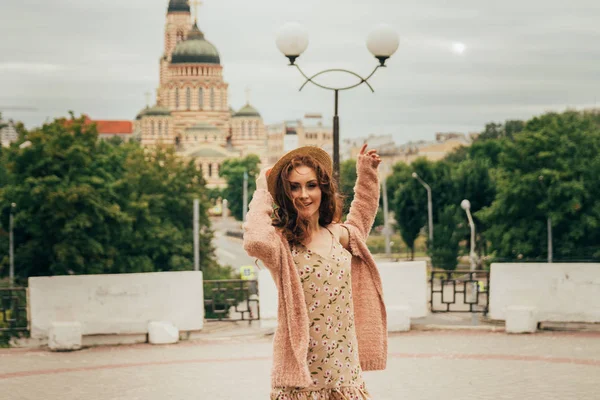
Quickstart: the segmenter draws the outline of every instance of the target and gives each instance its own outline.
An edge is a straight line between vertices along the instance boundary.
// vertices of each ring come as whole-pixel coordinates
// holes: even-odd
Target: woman
[[[386,369],[387,339],[386,318],[380,275],[366,244],[379,204],[379,188],[377,168],[381,161],[375,150],[366,151],[366,143],[359,152],[357,163],[357,180],[354,199],[345,223],[340,222],[341,204],[333,178],[331,157],[324,151],[311,145],[288,152],[270,169],[263,169],[257,180],[257,188],[250,203],[244,228],[244,247],[248,254],[261,260],[271,272],[278,289],[278,325],[274,338],[271,400],[353,399],[370,400],[362,376],[362,371]]]

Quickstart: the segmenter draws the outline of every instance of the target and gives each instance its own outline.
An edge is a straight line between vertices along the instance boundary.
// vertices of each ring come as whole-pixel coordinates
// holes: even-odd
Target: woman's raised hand
[[[257,190],[259,189],[263,189],[268,190],[267,176],[272,167],[264,167],[260,172],[258,178],[257,176],[256,185]]]
[[[381,163],[381,159],[380,156],[375,152],[378,151],[374,149],[368,150],[365,154],[365,151],[367,147],[367,143],[365,143],[361,148],[359,154],[359,155],[363,155],[371,158],[375,163],[375,167],[376,167]]]

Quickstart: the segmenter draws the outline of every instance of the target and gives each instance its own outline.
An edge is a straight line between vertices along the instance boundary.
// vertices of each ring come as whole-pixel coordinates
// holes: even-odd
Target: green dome
[[[232,116],[235,118],[238,117],[260,117],[260,113],[253,107],[249,104],[247,104]]]
[[[168,12],[190,12],[190,7],[187,0],[170,0],[169,3],[168,8]]]
[[[144,116],[169,116],[171,115],[171,111],[167,108],[156,105],[150,108],[147,107],[143,110],[138,115],[140,118]]]
[[[216,47],[204,39],[204,35],[198,28],[197,24],[195,24],[188,35],[187,39],[177,44],[173,50],[171,64],[191,63],[216,64],[220,64],[220,57]]]
[[[145,114],[146,116],[146,112],[149,108],[148,106],[146,107],[137,114],[136,119],[136,120],[140,120]]]

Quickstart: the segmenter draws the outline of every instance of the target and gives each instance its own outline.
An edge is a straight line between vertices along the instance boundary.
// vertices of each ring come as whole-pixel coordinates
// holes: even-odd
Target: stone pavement
[[[208,323],[205,331],[195,339],[172,345],[153,346],[148,344],[89,348],[77,352],[54,353],[43,350],[13,349],[0,349],[0,399],[13,400],[53,399],[70,400],[185,400],[189,399],[214,400],[229,399],[268,400],[272,336],[268,331],[246,324]],[[600,332],[542,332],[531,335],[508,335],[501,331],[474,329],[420,330],[417,324],[412,332],[390,334],[388,368],[384,371],[365,372],[365,379],[374,400],[418,399],[423,400],[455,399],[459,400],[478,399],[598,399],[600,375]]]

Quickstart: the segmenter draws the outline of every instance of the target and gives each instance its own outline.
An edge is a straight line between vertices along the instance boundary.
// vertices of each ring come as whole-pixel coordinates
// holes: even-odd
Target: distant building
[[[270,165],[274,164],[282,155],[289,151],[298,147],[307,146],[315,146],[320,147],[332,154],[333,150],[332,142],[333,138],[332,127],[323,124],[321,114],[306,114],[303,119],[293,120],[269,125],[266,127],[267,135],[267,163]]]
[[[133,125],[133,121],[117,120],[92,120],[91,122],[95,123],[97,128],[98,134],[100,139],[109,139],[115,137],[119,137],[125,141],[129,141],[133,139],[134,134]]]
[[[11,143],[16,141],[18,138],[18,134],[16,130],[15,125],[13,120],[4,121],[0,119],[0,142],[2,147],[8,147]]]

